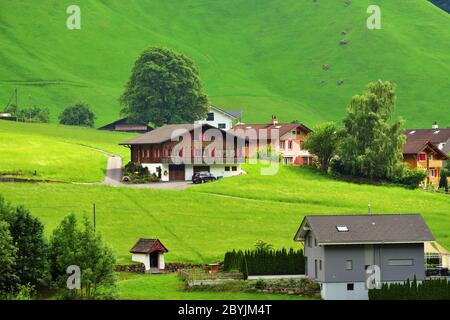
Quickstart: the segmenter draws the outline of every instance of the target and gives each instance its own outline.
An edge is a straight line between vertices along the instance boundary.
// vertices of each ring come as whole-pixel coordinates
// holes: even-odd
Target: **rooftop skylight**
[[[336,227],[339,233],[340,232],[347,232],[349,231],[347,226],[345,225],[337,225]]]

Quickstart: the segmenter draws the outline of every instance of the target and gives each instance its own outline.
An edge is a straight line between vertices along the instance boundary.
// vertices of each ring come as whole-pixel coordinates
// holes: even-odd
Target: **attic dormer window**
[[[349,231],[347,226],[345,225],[337,225],[336,227],[339,233],[340,232],[347,232]]]
[[[412,135],[416,133],[416,131],[413,131],[409,132],[410,135]]]

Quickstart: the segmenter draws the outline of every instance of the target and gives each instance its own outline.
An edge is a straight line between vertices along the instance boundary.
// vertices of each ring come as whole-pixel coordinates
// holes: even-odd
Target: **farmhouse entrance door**
[[[185,165],[169,165],[169,180],[172,181],[184,181],[185,179]]]
[[[150,255],[150,268],[158,268],[158,259],[159,253],[157,252],[152,252]]]

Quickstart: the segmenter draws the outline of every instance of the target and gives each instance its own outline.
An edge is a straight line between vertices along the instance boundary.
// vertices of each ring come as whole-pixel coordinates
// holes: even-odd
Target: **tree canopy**
[[[131,76],[122,95],[119,100],[123,108],[121,112],[132,122],[150,122],[157,126],[178,123],[190,123],[205,118],[208,108],[208,99],[202,88],[198,70],[194,62],[184,55],[163,47],[148,47],[140,56],[133,67]]]
[[[94,127],[95,115],[91,110],[89,105],[85,103],[78,103],[74,105],[67,107],[59,116],[60,124],[69,125],[81,126],[90,127]]]
[[[392,120],[392,115],[394,110],[396,97],[395,92],[395,86],[389,82],[376,81],[378,82],[368,84],[368,90],[362,94],[354,97],[353,98],[347,114],[344,120],[346,134],[340,145],[339,155],[346,173],[356,176],[367,177],[371,179],[394,179],[401,175],[404,168],[402,163],[403,155],[403,146],[405,142],[405,137],[403,133],[403,121],[400,119]]]

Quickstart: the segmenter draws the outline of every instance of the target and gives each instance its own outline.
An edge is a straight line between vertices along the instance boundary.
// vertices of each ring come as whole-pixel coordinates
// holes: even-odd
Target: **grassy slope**
[[[125,299],[142,300],[140,299],[159,300],[163,299],[172,300],[280,300],[304,300],[307,298],[296,296],[271,294],[251,293],[227,292],[193,292],[183,291],[183,283],[176,274],[162,275],[145,275],[133,273],[122,273],[119,273],[118,289],[120,298]]]
[[[1,0],[0,21],[1,62],[0,77],[0,105],[6,104],[13,88],[19,87],[19,105],[39,104],[51,107],[53,122],[64,106],[82,100],[90,103],[97,113],[99,125],[117,118],[119,107],[117,100],[127,79],[134,60],[146,45],[159,44],[169,46],[190,56],[198,63],[205,86],[213,102],[226,107],[244,109],[245,121],[266,121],[269,115],[277,113],[281,120],[298,119],[310,124],[329,119],[339,119],[352,95],[361,91],[368,82],[379,78],[392,80],[399,85],[399,113],[407,118],[409,126],[429,126],[432,121],[440,120],[443,125],[450,125],[444,106],[450,99],[450,33],[442,31],[450,29],[450,16],[426,0],[400,0],[396,1],[364,0],[354,1],[346,8],[343,1],[252,0],[246,1],[231,0],[221,1],[192,0],[182,1],[117,0],[113,2],[85,0],[77,1],[82,10],[82,31],[70,31],[65,28],[66,7],[74,2],[67,0],[44,0],[37,2],[22,0],[11,1]],[[383,31],[369,31],[365,26],[367,5],[381,3]],[[349,40],[349,45],[343,47],[338,44],[343,37]],[[330,65],[330,71],[324,72],[321,66],[326,63]],[[339,87],[336,83],[338,79],[345,79],[345,84]],[[341,36],[342,30],[347,30],[349,35]]]
[[[224,251],[235,248],[249,249],[259,239],[267,241],[278,247],[299,247],[292,239],[304,215],[309,214],[351,213],[367,213],[367,204],[371,203],[374,213],[402,213],[421,212],[438,240],[445,247],[450,247],[450,217],[448,213],[450,206],[450,196],[431,194],[417,190],[413,191],[395,187],[358,185],[332,180],[306,169],[282,167],[277,176],[261,176],[253,171],[249,175],[222,180],[215,183],[197,186],[184,191],[152,190],[82,185],[42,184],[33,185],[0,183],[0,193],[16,204],[25,204],[45,223],[47,235],[51,232],[63,217],[71,212],[91,214],[92,202],[97,204],[97,227],[109,244],[113,246],[121,263],[130,263],[129,250],[138,237],[160,237],[170,251],[166,256],[167,261],[213,262],[223,258]]]
[[[8,173],[20,171],[24,177],[81,182],[103,181],[105,172],[107,158],[98,149],[122,156],[125,162],[129,157],[129,150],[116,144],[128,139],[132,135],[114,133],[85,128],[40,124],[27,124],[4,121],[0,121],[0,173]],[[33,175],[36,169],[38,175]]]

